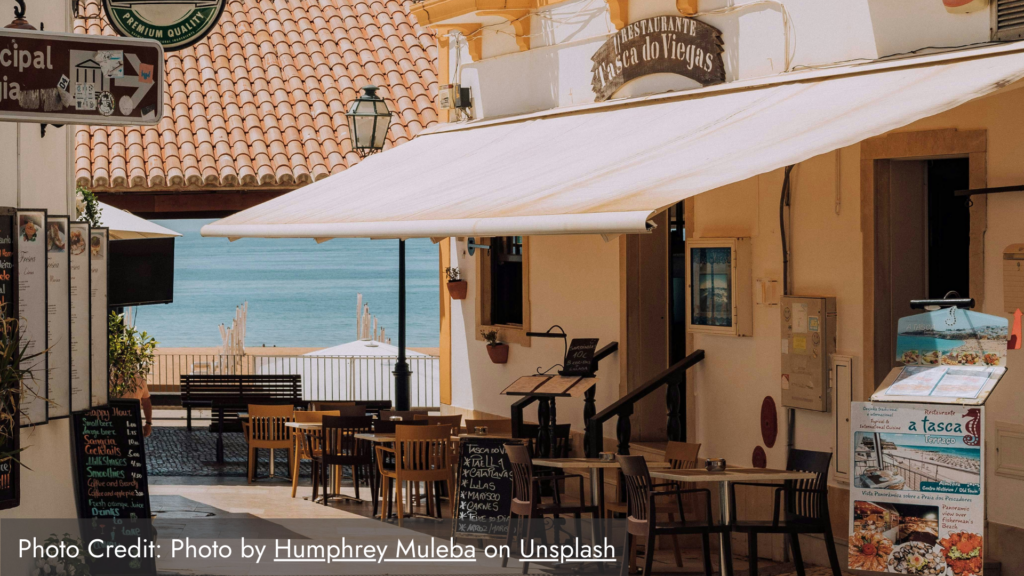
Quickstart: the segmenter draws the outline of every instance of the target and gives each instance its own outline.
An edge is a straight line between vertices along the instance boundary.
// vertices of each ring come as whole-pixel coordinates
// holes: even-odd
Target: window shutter
[[[994,5],[993,26],[993,40],[1005,41],[1010,40],[1018,40],[1024,38],[1024,0],[997,0]]]

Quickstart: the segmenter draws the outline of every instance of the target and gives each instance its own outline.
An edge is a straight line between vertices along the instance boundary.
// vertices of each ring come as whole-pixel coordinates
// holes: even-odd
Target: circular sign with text
[[[160,41],[166,51],[178,50],[192,45],[205,37],[217,23],[225,7],[227,0],[102,0],[107,18],[115,30],[123,36]]]

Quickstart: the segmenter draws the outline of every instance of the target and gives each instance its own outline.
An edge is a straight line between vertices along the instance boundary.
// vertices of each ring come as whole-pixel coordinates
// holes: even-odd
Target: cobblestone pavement
[[[153,427],[153,433],[145,442],[148,472],[150,476],[215,476],[246,477],[247,449],[244,435],[237,432],[224,434],[224,465],[215,464],[217,435],[204,427],[195,427],[191,433],[185,427]],[[280,476],[289,476],[287,464],[287,450],[275,450],[275,475]],[[265,478],[269,475],[269,450],[259,450],[258,476]],[[310,461],[304,461],[300,467],[300,478],[308,478],[310,474]]]

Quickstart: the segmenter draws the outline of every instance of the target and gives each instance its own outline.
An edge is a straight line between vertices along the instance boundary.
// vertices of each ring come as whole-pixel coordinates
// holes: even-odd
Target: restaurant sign
[[[0,29],[0,121],[93,125],[155,125],[163,112],[163,52],[159,44],[153,41],[6,29]]]
[[[103,4],[108,20],[118,33],[123,36],[159,41],[167,51],[174,51],[190,46],[203,39],[217,23],[225,7],[227,0],[104,0]]]
[[[592,58],[594,63],[592,83],[597,102],[607,100],[620,88],[631,80],[657,73],[677,74],[691,79],[705,86],[725,82],[725,73],[722,55],[724,50],[720,30],[695,19],[676,16],[661,16],[634,22],[624,27],[599,48]]]

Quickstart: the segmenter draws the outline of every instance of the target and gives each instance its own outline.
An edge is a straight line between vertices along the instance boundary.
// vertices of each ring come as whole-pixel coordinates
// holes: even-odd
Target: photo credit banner
[[[978,576],[982,574],[985,512],[984,497],[985,458],[982,439],[984,407],[974,406],[889,403],[853,403],[851,420],[852,461],[849,568],[875,572],[926,574],[949,576]]]

